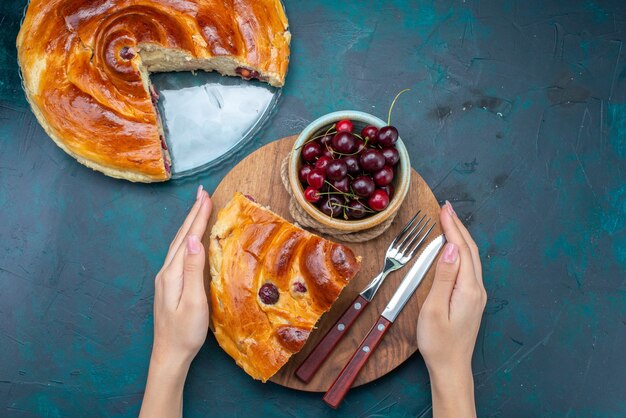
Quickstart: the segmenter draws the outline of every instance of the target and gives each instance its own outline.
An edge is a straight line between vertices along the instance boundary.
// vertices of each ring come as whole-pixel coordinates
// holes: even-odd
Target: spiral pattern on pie
[[[51,138],[63,149],[83,164],[114,177],[143,182],[162,181],[170,178],[170,163],[160,118],[155,106],[158,96],[151,87],[148,76],[150,72],[205,70],[233,76],[259,79],[275,86],[283,85],[288,65],[290,36],[286,15],[279,0],[31,0],[17,40],[18,54],[26,95],[37,118]]]

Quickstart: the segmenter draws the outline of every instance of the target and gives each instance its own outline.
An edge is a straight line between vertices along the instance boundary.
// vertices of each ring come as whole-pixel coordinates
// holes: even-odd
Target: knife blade
[[[417,288],[425,276],[442,247],[446,242],[445,235],[439,235],[430,242],[422,252],[411,268],[407,273],[401,283],[384,310],[381,315],[391,322],[394,322],[397,317]]]

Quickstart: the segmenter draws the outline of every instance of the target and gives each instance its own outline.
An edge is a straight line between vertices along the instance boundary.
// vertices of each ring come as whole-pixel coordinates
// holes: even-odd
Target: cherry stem
[[[395,97],[390,107],[388,114],[388,118],[387,125],[390,126],[391,122],[390,124],[391,115],[393,108],[396,102],[400,95],[406,92],[410,91],[410,89],[405,89],[401,91],[395,96]]]
[[[348,206],[337,203],[332,203],[332,202],[329,204],[335,207],[341,207],[346,209],[350,209],[350,207]],[[375,211],[364,204],[363,203],[364,211],[367,212],[376,213],[376,211]]]
[[[353,198],[357,198],[359,197],[355,194],[352,194],[344,192],[340,190],[326,180],[324,180],[326,184],[327,184],[331,187],[336,190],[336,192],[332,192],[320,193],[321,194],[339,194]]]
[[[360,151],[356,150],[358,151],[356,151],[352,153],[346,153],[348,154],[338,152],[336,151],[330,151],[334,154],[336,154],[340,156],[351,156],[359,154]]]
[[[298,150],[301,148],[305,145],[316,140],[317,139],[321,138],[329,134],[331,130],[335,127],[335,124],[332,124],[324,134],[317,135],[312,137],[308,140],[306,141],[294,150]],[[337,132],[333,132],[331,133],[335,133]]]

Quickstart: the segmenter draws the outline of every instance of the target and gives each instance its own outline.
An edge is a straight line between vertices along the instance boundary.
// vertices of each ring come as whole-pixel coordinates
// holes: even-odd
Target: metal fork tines
[[[417,223],[415,222],[422,212],[418,211],[414,216],[393,240],[386,251],[384,265],[381,271],[360,294],[370,302],[387,275],[391,272],[397,270],[405,265],[414,257],[418,249],[434,228],[434,222],[424,234],[423,232],[431,222],[430,218],[426,219],[426,215],[422,216]]]

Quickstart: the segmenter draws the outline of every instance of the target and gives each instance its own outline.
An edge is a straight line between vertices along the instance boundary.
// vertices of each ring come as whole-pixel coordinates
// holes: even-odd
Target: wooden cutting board
[[[440,207],[431,190],[418,173],[412,170],[411,188],[392,225],[382,236],[364,243],[346,243],[358,255],[362,256],[361,270],[345,289],[330,311],[322,317],[302,350],[291,359],[270,381],[280,385],[304,391],[323,392],[327,390],[379,316],[407,271],[409,266],[392,273],[388,276],[371,303],[359,318],[310,382],[306,385],[293,374],[300,363],[361,290],[382,268],[385,252],[389,244],[402,228],[419,209],[438,224],[428,240],[442,233],[438,222]],[[209,225],[213,225],[218,211],[226,205],[237,191],[253,196],[260,204],[267,205],[276,213],[293,223],[288,209],[290,197],[282,183],[280,173],[281,162],[290,151],[296,135],[270,143],[248,156],[229,172],[216,189],[212,197],[214,209]],[[354,386],[358,386],[372,381],[390,372],[417,351],[416,326],[420,308],[428,293],[434,277],[434,266],[423,281],[356,380]]]

